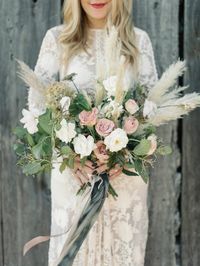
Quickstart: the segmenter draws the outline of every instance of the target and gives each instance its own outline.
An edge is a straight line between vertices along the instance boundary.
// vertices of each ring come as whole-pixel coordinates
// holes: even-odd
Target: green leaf
[[[43,167],[42,167],[40,162],[31,162],[27,164],[28,165],[23,166],[23,173],[27,175],[33,175],[38,173],[42,171],[43,169]]]
[[[123,169],[122,172],[127,175],[130,176],[137,176],[139,175],[135,172],[130,171],[125,169]]]
[[[132,94],[133,94],[131,89],[129,90],[128,91],[125,96],[124,99],[124,103],[130,99],[132,98]]]
[[[143,164],[142,160],[139,160],[139,159],[135,161],[135,168],[136,172],[140,173],[139,174],[143,179],[146,184],[148,180],[148,177],[149,179],[148,173],[144,165]]]
[[[154,133],[156,133],[156,127],[152,125],[149,126],[149,127],[144,130],[146,135],[150,135]]]
[[[46,133],[49,135],[53,134],[52,133],[53,122],[52,121],[51,112],[48,108],[47,110],[43,115],[39,116],[38,121],[39,119],[39,125],[45,132]]]
[[[34,156],[36,159],[40,159],[48,156],[51,156],[52,152],[52,148],[51,141],[50,137],[44,136],[42,136],[38,141],[38,143],[32,148],[32,152]]]
[[[20,143],[16,143],[18,144],[14,144],[13,147],[14,150],[17,155],[22,155],[24,153],[25,149],[24,144]]]
[[[49,138],[45,137],[45,141],[44,139],[42,147],[43,149],[44,155],[42,156],[50,156],[51,158],[52,154],[52,146],[51,139],[52,138],[48,137]]]
[[[28,132],[27,129],[20,126],[17,126],[17,127],[13,129],[13,132],[19,139],[23,139]]]
[[[73,153],[72,149],[68,146],[65,146],[61,147],[61,154],[69,156],[69,155]]]
[[[72,169],[74,168],[75,158],[74,156],[70,156],[67,162],[68,167]]]
[[[36,160],[37,159],[41,159],[43,152],[43,150],[42,143],[39,143],[32,148],[32,152]]]
[[[169,146],[160,146],[159,148],[158,146],[157,152],[162,155],[168,155],[172,153],[172,148]]]
[[[33,138],[31,134],[27,133],[26,137],[28,142],[28,143],[31,147],[35,145]]]
[[[136,155],[141,156],[143,156],[147,154],[150,149],[151,145],[151,144],[150,140],[144,139],[142,139],[139,144],[135,147],[133,151]]]
[[[51,163],[46,163],[42,165],[43,169],[45,172],[49,172],[50,173],[52,169],[52,167]]]
[[[135,166],[135,164],[133,163],[126,163],[123,165],[127,167],[125,168],[134,168]]]
[[[87,156],[84,157],[81,159],[80,160],[82,168],[84,166],[87,159]]]
[[[91,110],[91,106],[90,105],[83,94],[79,93],[80,94],[77,94],[73,101],[71,103],[69,107],[69,110],[70,114],[75,116],[79,114],[80,112],[84,110],[89,111]]]
[[[65,158],[61,164],[59,169],[61,173],[64,171],[68,164],[68,160],[66,159]]]

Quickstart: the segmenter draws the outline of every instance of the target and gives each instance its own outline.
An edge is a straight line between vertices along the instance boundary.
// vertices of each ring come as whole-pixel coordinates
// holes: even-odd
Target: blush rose
[[[95,107],[91,110],[93,111],[85,111],[85,110],[80,113],[79,116],[80,121],[81,125],[92,126],[96,124],[97,120],[98,109]]]
[[[137,130],[139,125],[139,121],[134,117],[132,116],[128,116],[130,117],[126,117],[125,119],[123,128],[127,134],[133,134]]]
[[[108,119],[104,118],[100,119],[99,119],[95,127],[96,130],[99,135],[105,137],[111,133],[115,127],[115,126],[114,122]]]

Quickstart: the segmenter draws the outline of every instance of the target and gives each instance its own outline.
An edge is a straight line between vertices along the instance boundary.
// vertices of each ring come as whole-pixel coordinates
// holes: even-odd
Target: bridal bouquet
[[[200,95],[196,93],[181,95],[187,87],[176,87],[176,80],[186,71],[185,61],[179,60],[168,68],[157,83],[149,91],[141,83],[135,83],[134,87],[129,88],[124,78],[125,60],[120,54],[120,43],[117,37],[117,31],[113,28],[107,40],[106,48],[109,59],[106,68],[104,78],[96,80],[98,85],[94,95],[88,95],[86,91],[80,90],[74,82],[75,73],[70,74],[61,81],[45,85],[25,63],[18,61],[20,68],[20,76],[27,85],[42,93],[45,99],[45,107],[41,110],[30,110],[22,109],[23,117],[20,121],[23,125],[15,128],[14,132],[17,138],[14,148],[18,158],[18,164],[22,166],[23,173],[27,175],[34,175],[46,170],[51,171],[55,156],[63,159],[60,168],[61,173],[67,167],[73,169],[75,161],[78,158],[83,166],[87,159],[94,163],[99,162],[107,165],[107,169],[100,174],[94,174],[90,182],[83,185],[77,193],[87,197],[85,205],[80,211],[77,219],[70,232],[59,259],[58,263],[67,263],[61,265],[72,265],[74,258],[86,236],[96,219],[103,205],[105,198],[110,194],[117,199],[117,192],[111,185],[109,181],[109,170],[118,167],[123,174],[135,176],[139,175],[146,183],[148,179],[148,166],[153,164],[158,154],[164,155],[171,153],[171,148],[163,143],[156,134],[157,127],[172,120],[178,119],[200,105]],[[34,245],[29,244],[24,253]],[[110,47],[116,47],[116,51],[111,51]]]

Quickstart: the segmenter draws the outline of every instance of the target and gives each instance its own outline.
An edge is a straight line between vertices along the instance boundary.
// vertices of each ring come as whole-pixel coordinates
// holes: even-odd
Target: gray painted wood
[[[199,225],[200,217],[200,192],[200,144],[199,140],[200,132],[200,110],[195,110],[192,114],[183,120],[183,137],[182,141],[183,149],[183,162],[182,173],[183,177],[182,192],[182,202],[181,206],[182,214],[182,232],[181,236],[182,242],[182,266],[196,266],[200,265],[200,229]],[[200,91],[200,26],[200,0],[191,1],[187,0],[185,2],[185,23],[184,28],[185,32],[184,47],[184,55],[188,65],[188,71],[185,76],[185,84],[191,84],[191,91]]]
[[[51,0],[36,1],[14,0],[1,0],[0,5],[0,55],[1,63],[0,72],[1,82],[0,95],[1,99],[0,112],[0,227],[0,265],[17,266],[47,265],[48,242],[35,248],[23,258],[22,249],[24,243],[33,237],[42,234],[49,234],[50,224],[50,202],[49,177],[41,177],[34,180],[29,177],[24,177],[21,173],[20,169],[15,166],[16,161],[11,145],[14,140],[11,131],[21,117],[20,113],[27,101],[27,93],[21,81],[16,76],[16,65],[13,59],[17,57],[34,67],[43,36],[48,28],[60,23],[60,2]],[[175,122],[166,127],[160,128],[160,133],[167,142],[172,145],[174,152],[172,156],[160,159],[151,174],[149,197],[149,234],[146,258],[146,265],[151,266],[196,266],[200,265],[200,230],[198,226],[200,215],[199,207],[200,199],[199,193],[200,185],[199,143],[198,138],[200,134],[199,119],[199,110],[183,120],[182,132],[178,131],[178,124]],[[183,3],[184,0],[175,1],[151,0],[134,0],[134,19],[137,26],[147,31],[152,41],[159,76],[179,55],[179,46],[178,31],[180,26],[179,17],[179,3]],[[199,24],[200,0],[189,1],[185,0],[185,38],[184,56],[189,64],[189,71],[185,78],[185,84],[190,83],[193,89],[198,90],[200,61]],[[182,158],[178,147],[178,133],[182,135]],[[181,213],[179,204],[181,194]],[[181,239],[178,238],[181,228]],[[182,166],[182,173],[178,172]]]
[[[24,244],[33,237],[42,234],[49,234],[50,218],[50,207],[49,178],[39,178],[34,180],[30,177],[24,177],[19,168],[16,167],[16,162],[12,147],[13,138],[11,130],[16,126],[17,122],[22,117],[21,112],[27,102],[27,92],[23,84],[16,75],[16,64],[13,57],[21,59],[33,67],[35,64],[43,36],[48,28],[60,23],[60,2],[51,0],[35,1],[17,0],[13,1],[9,0],[1,0],[0,7],[0,39],[1,46],[0,51],[1,65],[0,69],[1,83],[1,88],[0,92],[1,98],[0,112],[1,158],[0,195],[1,203],[0,207],[1,215],[1,220],[0,235],[1,241],[0,256],[0,265],[14,266],[41,266],[47,264],[47,253],[48,243],[35,248],[23,258],[22,255],[22,249]]]
[[[146,265],[151,266],[176,266],[176,249],[175,236],[177,229],[176,217],[177,199],[178,198],[177,194],[179,187],[180,179],[180,175],[177,174],[177,169],[180,164],[180,156],[177,145],[177,123],[175,122],[161,128],[160,127],[159,134],[167,143],[172,145],[174,151],[172,156],[160,158],[151,172],[149,195],[149,233],[146,256]],[[178,25],[179,3],[178,1],[168,1],[160,0],[156,1],[152,0],[134,1],[134,5],[133,10],[135,25],[147,31],[151,39],[153,46],[157,68],[160,77],[161,73],[173,62],[178,58]]]

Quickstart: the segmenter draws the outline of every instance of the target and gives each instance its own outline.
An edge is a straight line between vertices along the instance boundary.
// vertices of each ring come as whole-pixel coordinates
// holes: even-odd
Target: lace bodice
[[[93,226],[90,231],[74,261],[73,266],[144,266],[145,248],[147,238],[148,224],[147,197],[148,185],[144,182],[140,176],[128,176],[122,174],[111,182],[112,186],[115,188],[119,196],[117,201],[113,200],[111,196],[107,198],[98,219]],[[45,82],[61,79],[66,75],[76,71],[75,81],[79,88],[87,90],[88,93],[92,93],[95,87],[95,79],[98,72],[99,61],[104,60],[103,48],[105,34],[104,30],[90,30],[89,39],[91,45],[89,49],[88,54],[84,52],[78,54],[70,61],[67,68],[59,63],[61,48],[58,42],[58,36],[64,25],[59,25],[48,30],[43,40],[34,72]],[[59,170],[59,163],[52,169],[51,178],[51,198],[52,202],[51,217],[51,234],[59,234],[66,231],[72,222],[72,218],[76,209],[77,200],[76,192],[79,187],[68,168],[61,174]],[[138,80],[148,88],[152,87],[157,79],[157,73],[151,41],[147,33],[139,28],[135,27],[139,51],[140,51],[139,66],[139,75]],[[55,266],[58,257],[66,240],[66,235],[61,235],[63,236],[51,238],[49,247],[48,266]],[[45,105],[45,101],[44,97],[32,88],[29,88],[28,99],[28,108],[34,112],[43,109]],[[130,83],[134,83],[134,79],[128,68],[126,74]]]
[[[68,65],[67,69],[62,65],[60,63],[60,54],[62,50],[58,40],[58,36],[65,25],[60,25],[49,29],[46,33],[43,40],[35,68],[34,70],[37,75],[41,77],[44,82],[48,82],[54,80],[63,79],[65,75],[72,73],[76,73],[75,81],[79,88],[85,90],[89,93],[93,93],[95,86],[95,81],[98,71],[97,67],[100,61],[105,60],[103,51],[105,35],[105,30],[99,29],[90,29],[88,42],[92,45],[89,46],[88,53],[84,52],[84,51],[75,56]],[[140,53],[139,62],[139,74],[138,81],[150,88],[151,88],[157,79],[157,72],[154,57],[151,41],[147,33],[143,30],[135,27],[136,36]],[[44,98],[31,88],[29,89],[28,100],[29,109],[40,109],[44,107]],[[126,74],[131,86],[133,84],[134,80],[130,69],[127,69]]]

